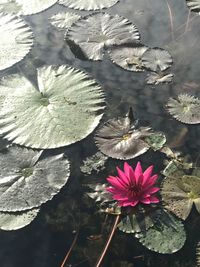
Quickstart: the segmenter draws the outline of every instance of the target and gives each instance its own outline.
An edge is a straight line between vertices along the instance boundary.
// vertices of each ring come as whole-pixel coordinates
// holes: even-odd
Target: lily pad
[[[194,203],[198,212],[200,213],[200,177],[195,176],[191,175],[184,175],[180,177],[175,177],[171,176],[166,178],[163,183],[162,193],[161,193],[164,204],[166,208],[167,209],[174,213],[178,217],[184,220],[188,217],[191,211],[193,204]]]
[[[25,15],[29,15],[41,12],[47,9],[56,3],[58,0],[16,0],[1,0],[0,3],[0,10],[7,12],[15,13]]]
[[[104,55],[105,49],[109,48],[114,45],[119,45],[127,43],[137,43],[140,37],[138,30],[135,25],[125,18],[121,17],[117,15],[112,15],[104,13],[96,13],[98,14],[93,14],[80,19],[75,23],[70,28],[66,37],[72,41],[81,48],[82,52],[90,59],[95,60],[102,60]]]
[[[85,73],[79,70],[64,66],[51,66],[38,69],[38,91],[30,81],[20,74],[12,75],[5,77],[0,83],[0,98],[5,99],[0,102],[0,134],[3,134],[5,138],[15,143],[29,147],[38,148],[54,148],[69,145],[78,141],[89,135],[95,128],[98,124],[103,114],[104,106],[104,95],[99,85]]]
[[[64,158],[62,154],[46,158],[38,162],[41,152],[34,151],[17,147],[10,147],[6,152],[2,153],[0,151],[0,167],[1,171],[0,176],[0,211],[6,211],[11,212],[27,210],[37,207],[53,198],[67,182],[70,174],[68,159]]]
[[[22,228],[30,224],[36,217],[40,209],[34,209],[26,211],[12,213],[4,212],[0,212],[0,229],[3,230],[9,231],[13,230],[17,230]]]
[[[177,120],[187,124],[196,124],[200,123],[200,99],[190,95],[186,94],[181,94],[176,98],[178,99],[170,98],[166,106],[169,113]]]
[[[101,152],[110,157],[120,159],[126,160],[132,158],[134,158],[146,152],[150,147],[144,140],[144,138],[152,134],[150,127],[137,127],[137,123],[133,116],[132,108],[129,112],[124,118],[112,119],[105,123],[97,132],[95,138],[96,143]]]
[[[53,15],[50,19],[52,25],[58,28],[62,29],[66,29],[70,27],[71,27],[72,24],[78,20],[81,16],[80,16],[77,14],[69,12],[62,12],[64,13],[59,13],[55,15]]]
[[[199,13],[200,11],[200,0],[186,0],[187,5],[190,9],[192,11]]]
[[[135,208],[132,212],[121,220],[121,221],[118,225],[119,230],[126,233],[137,233],[142,231],[142,232],[147,230],[155,224],[155,223],[158,219],[161,213],[159,209],[153,208],[141,208],[139,211],[139,208]]]
[[[141,58],[144,53],[148,48],[149,47],[143,46],[131,47],[125,46],[127,47],[115,47],[110,50],[109,51],[109,55],[111,59],[114,63],[118,65],[124,69],[131,71],[137,71],[135,72],[144,71],[144,68],[142,63]]]
[[[145,51],[145,52],[142,56],[142,64],[148,69],[155,72],[158,71],[163,71],[170,67],[172,64],[172,58],[168,51],[165,50],[160,48],[149,48],[149,49]]]
[[[166,141],[166,137],[163,133],[159,132],[154,132],[156,133],[153,133],[149,136],[145,138],[145,142],[155,151],[162,149],[165,144],[167,140]]]
[[[108,202],[113,202],[113,200],[112,195],[105,189],[109,186],[106,184],[102,184],[98,183],[100,184],[94,184],[96,185],[92,184],[88,185],[89,188],[92,189],[93,192],[89,193],[87,193],[88,196],[93,199],[97,202],[105,203]]]
[[[146,79],[147,84],[153,84],[157,85],[165,83],[171,83],[173,79],[174,75],[170,73],[171,74],[155,73],[152,73],[148,74],[148,75]]]
[[[86,0],[88,1],[82,0],[59,0],[59,3],[68,7],[71,8],[82,10],[96,10],[106,8],[108,8],[116,4],[119,0],[100,0],[102,1],[96,0]]]
[[[13,15],[6,14],[0,13],[0,33],[1,37],[0,46],[0,70],[6,69],[6,68],[10,67],[20,61],[28,54],[32,47],[33,43],[33,35],[31,30],[24,20]]]
[[[164,254],[171,254],[176,252],[180,250],[183,246],[186,240],[186,234],[185,232],[183,223],[170,214],[165,212],[163,212],[163,214],[159,217],[158,221],[153,227],[148,230],[147,231],[136,234],[136,237],[139,238],[139,242],[143,244],[144,246],[153,251]]]

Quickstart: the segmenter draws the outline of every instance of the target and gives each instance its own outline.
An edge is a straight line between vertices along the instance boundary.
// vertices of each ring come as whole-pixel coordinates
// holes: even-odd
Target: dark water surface
[[[111,14],[120,14],[136,24],[141,34],[141,42],[148,46],[165,48],[171,53],[174,63],[171,69],[175,76],[172,84],[151,86],[145,84],[145,74],[130,72],[123,70],[112,63],[107,57],[101,62],[83,61],[75,57],[64,40],[64,31],[59,31],[51,25],[48,19],[54,14],[68,9],[58,5],[54,6],[46,11],[39,14],[25,17],[27,21],[32,26],[36,40],[34,48],[26,60],[30,65],[26,65],[26,71],[31,76],[31,64],[37,66],[56,64],[67,64],[85,70],[101,84],[106,94],[107,108],[104,120],[114,116],[123,115],[131,105],[139,119],[145,124],[149,124],[155,129],[162,131],[167,135],[170,146],[178,149],[191,156],[194,161],[199,153],[199,126],[186,126],[172,119],[165,110],[164,106],[170,96],[174,96],[181,92],[193,94],[199,96],[200,68],[200,17],[193,13],[189,14],[189,10],[186,5],[185,0],[168,0],[173,17],[173,27],[171,26],[169,9],[166,0],[124,0],[106,11]],[[86,200],[83,194],[85,189],[83,185],[95,181],[103,181],[118,162],[118,161],[109,160],[106,171],[100,175],[83,176],[80,171],[80,164],[84,158],[96,151],[92,135],[87,139],[66,149],[59,149],[68,155],[72,164],[70,181],[55,198],[43,207],[37,219],[24,229],[12,232],[0,232],[0,267],[59,267],[67,250],[72,242],[75,233],[79,228],[79,236],[75,247],[69,260],[69,266],[94,266],[112,224],[112,220],[108,219],[103,226],[104,215],[99,214],[92,201]],[[186,224],[186,228],[190,229],[188,239],[183,249],[174,255],[160,255],[149,251],[141,245],[130,235],[117,232],[105,259],[104,266],[115,267],[121,266],[128,267],[138,267],[142,266],[157,267],[195,267],[195,245],[200,236],[199,228],[200,220],[196,219],[194,225]],[[144,164],[148,165],[153,162],[157,162],[156,171],[160,171],[162,166],[162,159],[159,154],[148,153],[142,157]],[[102,238],[91,240],[90,235],[99,235],[104,229]],[[84,15],[89,12],[79,12]],[[17,71],[15,67],[10,71]],[[130,162],[137,162],[137,159]]]

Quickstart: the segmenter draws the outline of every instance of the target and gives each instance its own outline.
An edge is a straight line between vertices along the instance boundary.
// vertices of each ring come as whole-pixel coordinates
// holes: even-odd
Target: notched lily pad
[[[183,246],[186,240],[186,234],[182,222],[170,214],[166,212],[163,212],[163,213],[159,218],[156,224],[151,228],[144,232],[141,232],[135,235],[137,236],[135,237],[139,238],[139,242],[143,244],[144,246],[153,251],[164,254],[171,254],[176,252],[180,250]]]
[[[129,43],[137,43],[140,37],[138,30],[135,25],[125,18],[121,17],[117,15],[112,15],[104,13],[96,13],[98,14],[93,14],[80,19],[75,23],[72,26],[68,31],[66,38],[71,40],[80,47],[85,56],[93,60],[102,60],[104,55],[105,49],[109,48],[114,45],[119,45]]]
[[[187,5],[190,9],[190,10],[195,12],[200,13],[200,0],[186,0]]]
[[[111,59],[114,63],[118,65],[124,69],[131,71],[137,71],[135,72],[144,71],[144,69],[141,58],[144,53],[148,48],[149,47],[144,46],[130,47],[132,46],[127,46],[123,47],[113,47],[113,48],[109,50],[109,55]]]
[[[146,80],[147,84],[153,84],[157,85],[165,83],[171,83],[173,79],[174,75],[170,73],[171,74],[155,73],[150,73],[149,75],[148,73]]]
[[[131,108],[129,112],[124,118],[115,119],[111,119],[100,128],[97,132],[95,136],[95,140],[97,145],[101,152],[110,157],[125,160],[136,157],[146,152],[151,147],[143,140],[148,136],[152,134],[150,127],[138,127],[136,121],[133,116],[133,112]]]
[[[54,148],[68,145],[77,142],[84,138],[92,132],[98,124],[103,115],[104,105],[104,94],[99,85],[84,72],[65,66],[50,66],[37,69],[38,77],[38,87],[39,91],[34,87],[32,83],[20,74],[12,75],[5,77],[0,83],[0,98],[3,97],[4,101],[0,102],[0,133],[7,139],[21,145],[34,148]]]
[[[33,43],[33,35],[31,30],[24,20],[16,16],[8,14],[0,13],[0,34],[1,38],[0,45],[0,70],[2,70],[12,66],[20,61],[28,54],[32,47]]]
[[[31,210],[19,212],[0,212],[0,229],[3,230],[7,231],[16,230],[20,229],[30,224],[36,217],[40,209],[33,209]]]
[[[82,17],[77,14],[69,12],[63,12],[61,13],[60,13],[53,15],[50,19],[51,24],[56,27],[62,29],[67,29],[75,22],[79,19],[81,18],[79,17]]]
[[[102,1],[96,0],[63,0],[59,0],[59,3],[68,7],[71,8],[82,10],[96,10],[106,8],[108,8],[116,4],[119,0],[100,0]]]
[[[0,10],[7,12],[16,13],[22,15],[29,15],[41,12],[47,9],[56,3],[58,0],[16,0],[1,0],[0,3]]]
[[[156,133],[153,133],[149,136],[145,138],[145,142],[155,151],[160,150],[165,144],[167,140],[166,141],[166,137],[163,133],[159,132],[154,132]]]
[[[1,171],[0,176],[0,211],[6,211],[11,212],[27,210],[37,207],[53,198],[67,182],[70,174],[69,165],[68,161],[62,154],[46,158],[38,162],[41,152],[25,149],[18,147],[10,147],[6,152],[2,153],[0,151],[0,167]]]
[[[200,123],[200,99],[196,97],[186,94],[181,94],[177,96],[177,99],[173,98],[170,98],[166,106],[167,109],[170,114],[177,120],[187,124],[196,124]]]
[[[135,208],[130,214],[123,218],[119,224],[118,225],[119,230],[126,233],[133,233],[144,232],[154,225],[158,219],[161,213],[161,212],[159,209],[146,207],[144,208]]]
[[[168,51],[165,50],[160,48],[149,48],[149,49],[145,51],[145,52],[142,56],[142,62],[145,67],[146,68],[150,70],[155,72],[158,71],[163,71],[170,67],[172,64],[172,58]]]

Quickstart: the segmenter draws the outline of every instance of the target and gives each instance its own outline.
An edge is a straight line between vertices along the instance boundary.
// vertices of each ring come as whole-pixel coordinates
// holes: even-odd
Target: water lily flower
[[[156,174],[152,175],[153,169],[153,165],[150,166],[143,172],[140,162],[138,162],[134,170],[126,161],[124,164],[124,171],[123,171],[117,167],[118,176],[108,176],[107,181],[112,185],[105,189],[112,194],[112,198],[118,201],[118,205],[124,207],[131,206],[133,207],[140,203],[146,204],[157,203],[160,201],[154,194],[160,190],[160,188],[154,186],[155,183],[158,177]]]

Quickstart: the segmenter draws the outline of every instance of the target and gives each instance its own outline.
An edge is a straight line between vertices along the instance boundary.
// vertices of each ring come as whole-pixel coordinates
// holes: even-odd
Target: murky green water
[[[26,67],[20,62],[21,68],[32,78],[32,64],[36,67],[54,64],[67,64],[85,70],[101,84],[106,94],[107,108],[103,120],[125,114],[131,105],[137,116],[144,124],[149,125],[156,130],[163,131],[167,136],[170,147],[175,148],[191,156],[194,162],[199,154],[199,126],[187,126],[173,119],[167,113],[164,107],[169,97],[175,96],[179,93],[189,93],[199,96],[200,68],[199,52],[200,34],[200,17],[194,13],[190,13],[184,0],[168,1],[173,17],[173,25],[171,25],[169,9],[166,1],[146,0],[123,0],[115,6],[106,11],[111,14],[120,14],[136,24],[141,34],[141,41],[148,46],[166,48],[171,54],[174,62],[171,70],[174,75],[173,83],[162,85],[146,85],[145,78],[145,73],[128,72],[114,65],[106,56],[102,62],[87,61],[81,60],[74,56],[64,40],[64,31],[59,31],[50,24],[48,19],[57,12],[69,9],[56,5],[39,14],[25,17],[33,29],[36,41],[31,53],[26,57]],[[71,147],[48,151],[49,155],[59,151],[65,152],[71,162],[71,174],[70,181],[52,201],[45,204],[36,220],[24,229],[11,232],[0,232],[0,267],[55,267],[60,266],[65,254],[74,238],[76,232],[79,231],[78,239],[68,262],[68,266],[93,267],[102,249],[112,224],[112,218],[105,218],[104,214],[98,213],[92,200],[90,202],[84,195],[85,185],[94,181],[103,181],[109,173],[115,170],[115,166],[120,163],[116,160],[109,160],[104,171],[99,174],[85,176],[79,171],[83,159],[97,151],[92,135]],[[187,242],[183,249],[177,253],[170,255],[161,255],[148,251],[131,236],[117,231],[104,262],[104,267],[116,267],[120,266],[127,267],[191,267],[195,266],[195,246],[200,237],[199,231],[200,219],[194,210],[191,216],[192,224],[186,222],[186,227],[189,231]],[[145,165],[155,162],[155,168],[157,172],[161,171],[163,158],[160,154],[150,152],[140,157]],[[19,71],[14,67],[2,74]],[[83,11],[79,14],[84,15],[90,13]],[[136,158],[130,162],[137,162]]]

